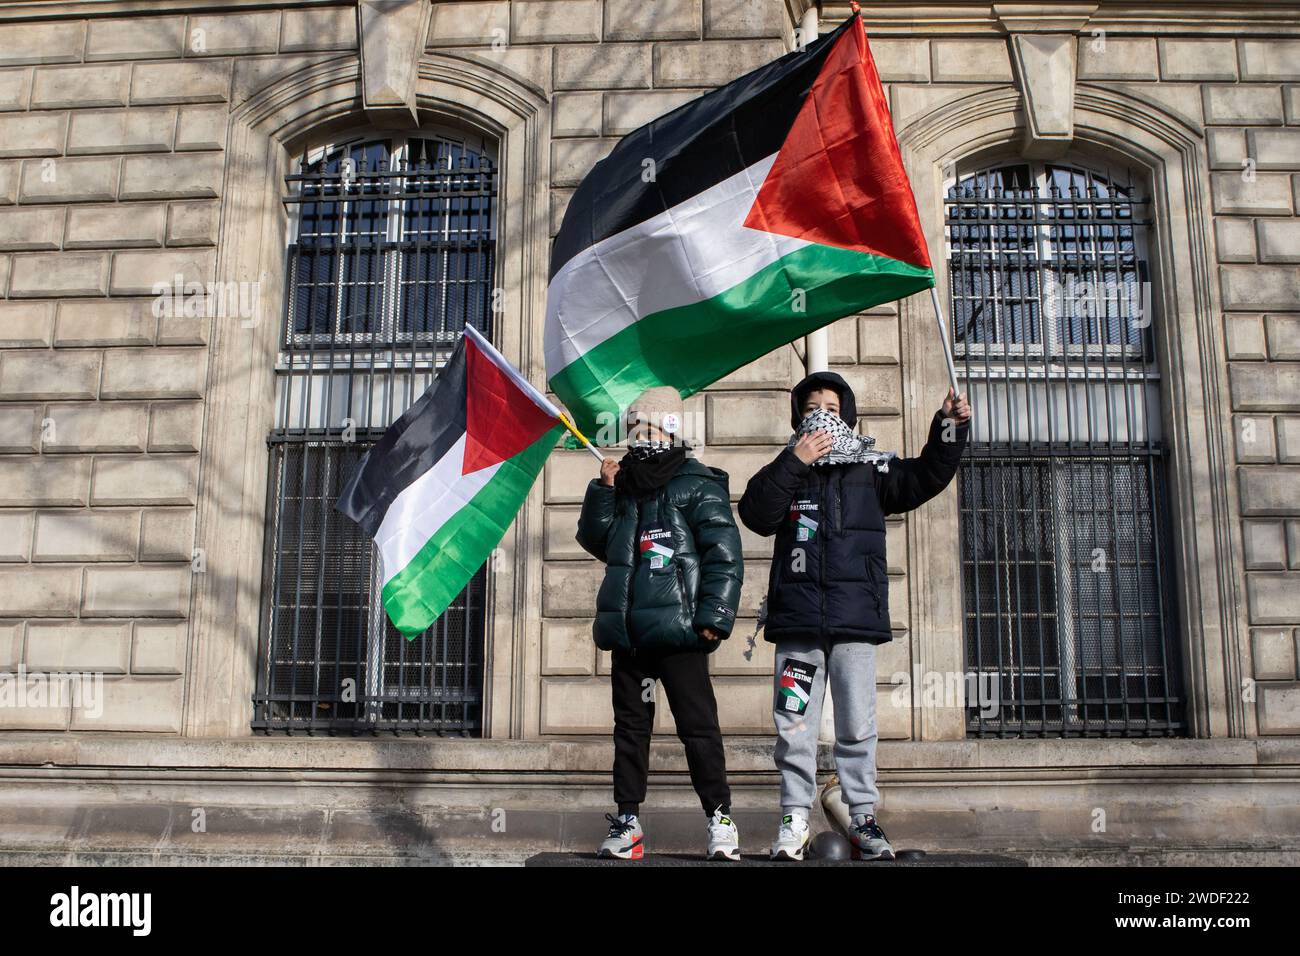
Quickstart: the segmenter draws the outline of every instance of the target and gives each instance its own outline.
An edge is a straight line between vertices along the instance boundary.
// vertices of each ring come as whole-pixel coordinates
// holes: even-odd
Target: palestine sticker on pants
[[[780,679],[780,692],[778,700],[778,710],[803,716],[809,703],[816,666],[808,662],[786,659]]]

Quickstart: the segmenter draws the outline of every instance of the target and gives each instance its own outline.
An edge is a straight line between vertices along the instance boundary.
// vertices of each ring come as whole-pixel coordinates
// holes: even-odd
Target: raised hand
[[[617,459],[610,458],[606,458],[601,462],[599,479],[604,486],[613,486],[615,478],[620,469],[620,465]]]
[[[953,419],[959,424],[964,424],[970,420],[972,413],[971,407],[964,393],[960,394],[956,393],[954,389],[950,387],[942,406],[941,411],[944,417]]]
[[[832,435],[828,432],[819,430],[801,436],[794,448],[794,453],[804,464],[809,465],[829,452],[832,448],[833,440]]]

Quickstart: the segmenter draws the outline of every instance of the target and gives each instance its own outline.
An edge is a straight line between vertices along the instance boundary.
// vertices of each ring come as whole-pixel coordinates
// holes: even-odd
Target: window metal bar
[[[360,142],[307,153],[287,183],[296,236],[288,251],[288,282],[278,378],[277,424],[269,437],[269,518],[265,593],[268,599],[253,728],[264,732],[481,734],[485,605],[477,595],[487,572],[483,569],[434,626],[411,642],[400,636],[383,615],[378,551],[332,509],[349,467],[430,382],[459,327],[468,321],[492,334],[484,289],[492,274],[496,173],[490,158],[454,143],[428,137]],[[344,700],[342,678],[347,670],[355,676],[356,699]],[[355,426],[355,442],[345,440],[345,419]],[[354,174],[345,175],[341,163],[352,159]]]
[[[297,506],[298,537],[295,554],[295,575],[292,650],[292,687],[297,692],[298,666],[301,659],[300,642],[303,588],[304,543],[306,526],[305,515],[309,493],[307,477],[310,454],[305,448],[302,454],[298,488],[300,497]],[[312,396],[314,352],[310,350],[307,355],[308,367],[306,378],[306,392],[300,413],[300,426],[306,431],[310,430],[310,413]],[[292,721],[298,716],[295,704],[290,707],[290,733],[292,733]],[[308,703],[308,720],[314,719],[315,715],[313,705]]]
[[[963,531],[968,660],[981,675],[994,666],[1009,697],[993,719],[968,703],[970,732],[1003,736],[1147,736],[1185,733],[1167,602],[1160,578],[1166,534],[1163,451],[1152,415],[1149,383],[1157,382],[1149,323],[1133,328],[1134,298],[1123,294],[1144,280],[1141,212],[1148,203],[1129,179],[1122,185],[1113,172],[1056,165],[999,167],[960,178],[950,189],[947,211],[956,349],[962,357],[968,393],[985,396],[981,439],[970,446],[963,462],[959,504]],[[1092,548],[1102,547],[1110,567],[1091,572]],[[1044,279],[1069,279],[1068,289],[1054,282],[1049,294]],[[1147,653],[1158,643],[1158,665]],[[1037,660],[1025,657],[1035,643]]]
[[[999,227],[1000,207],[990,202],[985,202],[980,209],[985,226],[979,233],[980,242],[987,244],[987,253],[981,259],[986,275],[983,284],[988,291],[991,307],[989,315],[991,323],[987,335],[995,341],[1008,341],[1005,318],[1006,308],[1002,295],[999,261],[1003,252]],[[1004,605],[1004,592],[1003,573],[1006,568],[1003,552],[1002,514],[995,514],[990,523],[990,541],[993,552],[988,564],[993,576],[993,600],[995,612],[996,631],[993,635],[999,672],[1014,674],[1016,665],[1014,657],[1009,655],[1010,645],[1007,632],[1009,616]],[[981,185],[986,201],[995,198],[996,182],[992,176]],[[998,396],[990,387],[988,391],[988,406],[995,409]],[[993,436],[997,437],[996,427],[1010,425],[1004,418],[996,417],[992,420],[995,428]],[[992,358],[986,352],[984,357],[986,374]],[[989,476],[995,478],[995,489],[997,476],[990,470]]]
[[[325,699],[321,684],[321,663],[324,653],[324,620],[326,569],[330,548],[330,522],[333,510],[330,506],[334,460],[322,450],[329,433],[336,373],[339,324],[331,322],[329,326],[329,370],[326,375],[326,387],[320,424],[322,454],[320,455],[319,470],[321,482],[320,511],[320,537],[317,545],[320,565],[317,584],[316,643],[313,659],[313,695],[319,699]],[[340,626],[341,609],[343,589],[339,586],[336,590],[336,636],[335,647],[336,663],[331,675],[337,685],[337,656],[340,652],[337,630]],[[304,464],[311,455],[311,445],[301,450]],[[341,580],[342,556],[339,551],[340,576],[334,579]],[[310,400],[304,405],[310,417]]]
[[[1130,670],[1127,658],[1125,617],[1122,596],[1122,583],[1120,578],[1121,544],[1120,525],[1115,490],[1109,494],[1110,516],[1108,567],[1111,578],[1111,602],[1117,615],[1116,638],[1120,682],[1126,694]],[[1096,314],[1101,321],[1099,336],[1104,345],[1109,342],[1111,326],[1110,298],[1106,296],[1104,309],[1101,290],[1110,288],[1105,256],[1106,225],[1098,221],[1093,226],[1095,233],[1093,245],[1099,257],[1093,288],[1096,292]],[[1105,384],[1103,393],[1106,411],[1106,442],[1108,456],[1113,460],[1121,459],[1116,445],[1116,422],[1112,386],[1109,381],[1109,356],[1104,348],[1101,354]],[[1090,170],[1087,175],[1090,194],[1100,195],[1103,190],[1114,200],[1113,185],[1101,186]],[[1099,217],[1115,222],[1113,203],[1097,207]],[[1129,493],[1130,501],[1137,497],[1137,488],[1133,486],[1132,470],[1123,465],[1130,486]],[[1125,442],[1131,442],[1132,419],[1125,423]],[[1136,590],[1141,591],[1140,569],[1134,567]],[[1137,621],[1139,645],[1142,639],[1141,618]],[[1121,338],[1126,338],[1120,327],[1123,322],[1117,322],[1117,332]],[[1107,173],[1106,184],[1113,184],[1113,178]],[[1120,259],[1116,245],[1116,263]],[[1121,714],[1127,716],[1127,710],[1121,710]]]
[[[1141,483],[1133,451],[1135,417],[1132,402],[1132,389],[1128,382],[1127,354],[1121,349],[1119,356],[1124,405],[1125,437],[1122,450],[1130,488],[1129,502],[1134,552],[1132,567],[1133,588],[1137,601],[1135,628],[1143,699],[1149,695],[1148,679],[1149,675],[1146,651],[1147,622],[1144,607],[1145,578],[1140,555],[1140,540],[1137,502]],[[1116,178],[1108,166],[1105,178],[1105,189],[1114,202],[1109,206],[1115,257],[1114,284],[1115,295],[1113,315],[1117,338],[1127,344],[1135,315],[1131,308],[1126,308],[1119,297],[1126,286],[1124,265],[1125,231],[1122,200],[1133,195],[1131,178],[1122,189],[1116,186]],[[1123,583],[1120,574],[1123,565],[1120,507],[1111,495],[1114,550],[1114,603],[1117,610],[1124,607]],[[1151,733],[1151,718],[1149,704],[1143,704],[1143,733]],[[1112,313],[1108,296],[1107,305],[1107,324],[1109,328]],[[1121,618],[1120,633],[1121,649],[1124,642],[1124,626]],[[1129,678],[1123,677],[1126,693]],[[1134,242],[1134,263],[1138,257]],[[1128,674],[1128,666],[1122,666],[1124,674]],[[1146,389],[1143,381],[1139,387]]]
[[[1016,339],[1024,347],[1035,339],[1035,306],[1038,284],[1034,267],[1037,251],[1037,208],[1033,201],[1033,192],[1004,182],[1001,188],[1019,201],[1014,208],[1013,247],[1005,260],[1013,278],[1009,291],[1014,295],[1014,309],[1018,316]],[[1013,578],[1016,592],[1015,624],[1017,641],[1019,700],[1027,697],[1026,679],[1030,670],[1025,650],[1025,633],[1026,615],[1024,605],[1028,598],[1024,577],[1026,568],[1036,572],[1036,562],[1027,561],[1025,533],[1023,525],[1024,508],[1015,510],[1009,520],[1012,530],[1010,552],[1014,557]],[[1021,401],[1008,374],[1004,387],[1007,399],[1009,423],[1020,421],[1028,434],[1032,434],[1034,426],[1033,401],[1036,392],[1027,386],[1023,391],[1024,418],[1020,417]],[[1018,469],[1008,473],[1012,480],[1011,492],[1023,502],[1026,472]],[[1022,709],[1019,715],[1019,735],[1025,734],[1028,713]],[[1020,348],[1027,380],[1029,348]],[[1042,591],[1039,575],[1034,572],[1035,590]],[[1041,626],[1035,628],[1041,640]],[[1028,252],[1031,247],[1036,255],[1031,257]],[[1038,668],[1041,675],[1041,654]]]
[[[1038,306],[1038,334],[1044,344],[1044,402],[1046,406],[1046,440],[1049,447],[1055,444],[1055,389],[1052,383],[1052,363],[1049,359],[1047,326],[1054,314],[1049,295],[1045,297],[1041,277],[1034,282]],[[1046,688],[1046,674],[1048,657],[1045,633],[1045,604],[1042,591],[1043,579],[1040,566],[1035,571],[1038,653],[1038,684],[1041,701],[1039,712],[1039,726],[1046,727],[1049,722]],[[1035,189],[1026,189],[1026,196],[1033,200],[1033,235],[1036,266],[1046,258],[1048,251],[1041,207]],[[1043,542],[1049,539],[1050,515],[1040,513],[1039,485],[1029,489],[1034,515],[1034,542],[1035,559],[1040,555]],[[1025,394],[1037,396],[1039,391],[1030,381],[1029,348],[1023,351]],[[1050,560],[1047,565],[1053,581],[1052,602],[1061,593],[1059,564]],[[1037,425],[1037,401],[1030,421]],[[1029,436],[1031,441],[1038,436],[1036,426]]]
[[[1095,510],[1084,510],[1077,485],[1080,469],[1070,469],[1070,507],[1071,511],[1069,559],[1071,571],[1071,623],[1076,622],[1084,642],[1087,637],[1082,603],[1084,572],[1080,556],[1079,517],[1081,511],[1091,518],[1093,542],[1096,538]],[[1082,350],[1079,356],[1083,366],[1082,375],[1085,385],[1079,398],[1089,452],[1094,452],[1093,431],[1092,388],[1089,379],[1088,352],[1092,341],[1086,318],[1078,315],[1074,303],[1075,294],[1068,297],[1068,305],[1064,312],[1069,327],[1080,335]],[[1074,266],[1069,275],[1075,282],[1083,267],[1083,253],[1085,224],[1078,205],[1079,190],[1073,178],[1067,188],[1069,200],[1061,205],[1070,212],[1071,225],[1064,228],[1073,231],[1073,242],[1066,245],[1063,257]],[[1070,644],[1076,666],[1072,677],[1083,703],[1081,713],[1085,733],[1087,733],[1091,710],[1089,701],[1088,660],[1086,644],[1072,638]],[[1085,488],[1088,501],[1092,501],[1092,467],[1089,463]]]

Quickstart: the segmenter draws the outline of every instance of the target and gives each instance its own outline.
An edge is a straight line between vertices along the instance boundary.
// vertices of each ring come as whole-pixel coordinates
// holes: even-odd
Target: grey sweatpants
[[[777,644],[774,686],[774,717],[778,736],[774,756],[781,779],[781,804],[783,809],[811,808],[816,796],[816,752],[820,719],[828,672],[834,703],[835,744],[833,750],[844,801],[849,805],[851,814],[873,814],[880,795],[876,787],[876,706],[875,645],[864,642],[842,642],[832,645],[828,656],[819,640],[786,640]]]

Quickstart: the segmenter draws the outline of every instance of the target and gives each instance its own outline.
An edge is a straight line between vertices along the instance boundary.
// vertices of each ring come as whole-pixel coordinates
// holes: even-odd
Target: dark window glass
[[[1165,736],[1185,733],[1171,580],[1165,447],[1161,434],[1159,372],[1153,349],[1153,318],[1145,254],[1150,206],[1132,175],[1069,164],[1012,163],[962,174],[948,190],[946,208],[954,345],[962,387],[971,395],[976,419],[959,474],[965,651],[968,674],[967,731],[976,736]]]
[[[481,569],[448,610],[424,633],[408,642],[391,626],[383,612],[376,550],[356,526],[333,509],[340,489],[366,450],[428,386],[467,322],[492,336],[497,174],[487,145],[438,136],[361,141],[313,151],[298,163],[286,196],[296,229],[288,253],[286,315],[277,370],[277,423],[271,435],[263,619],[254,728],[268,732],[403,732],[475,735],[482,733],[487,570]]]

